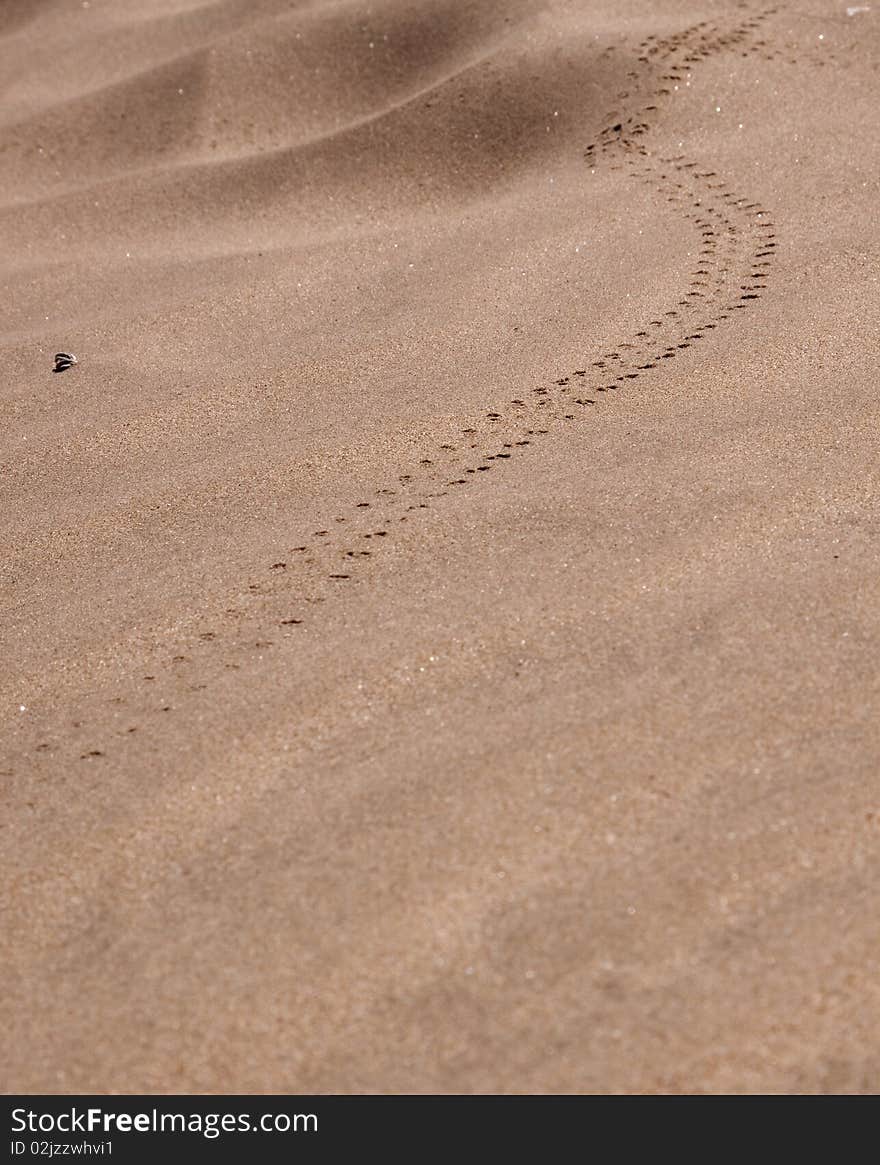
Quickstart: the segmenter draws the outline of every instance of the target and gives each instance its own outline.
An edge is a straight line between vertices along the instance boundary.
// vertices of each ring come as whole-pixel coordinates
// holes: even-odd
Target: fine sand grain
[[[834,0],[333,0],[6,0],[0,7],[0,249],[4,297],[0,407],[2,1088],[6,1092],[875,1091],[880,1087],[880,523],[877,516],[880,4],[852,14]],[[53,374],[55,352],[75,353],[79,363]]]

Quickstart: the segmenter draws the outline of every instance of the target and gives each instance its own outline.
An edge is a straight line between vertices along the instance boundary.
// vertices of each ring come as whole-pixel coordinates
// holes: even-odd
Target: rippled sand
[[[4,295],[0,405],[3,923],[2,1086],[21,1091],[876,1091],[880,1077],[880,952],[876,928],[880,833],[880,527],[877,520],[877,72],[880,14],[822,0],[785,3],[574,0],[6,0],[0,11],[0,249]],[[78,364],[53,374],[55,352],[75,353]]]

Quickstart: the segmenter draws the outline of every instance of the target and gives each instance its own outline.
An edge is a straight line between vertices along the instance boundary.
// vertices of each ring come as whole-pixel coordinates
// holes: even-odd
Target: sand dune
[[[28,1091],[875,1091],[880,1063],[876,899],[880,832],[876,477],[877,14],[819,0],[786,3],[365,0],[98,0],[7,3],[1,11],[0,200],[4,294],[0,459],[3,698],[4,1087]],[[64,349],[79,363],[55,376],[51,357]]]

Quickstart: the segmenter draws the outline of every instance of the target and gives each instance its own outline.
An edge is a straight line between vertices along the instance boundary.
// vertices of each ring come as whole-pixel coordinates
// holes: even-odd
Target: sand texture
[[[877,506],[880,8],[818,0],[295,0],[5,0],[0,7],[0,260],[3,284],[0,467],[1,1084],[5,1091],[399,1092],[876,1091],[880,1086],[880,531]],[[59,350],[79,363],[53,374]]]

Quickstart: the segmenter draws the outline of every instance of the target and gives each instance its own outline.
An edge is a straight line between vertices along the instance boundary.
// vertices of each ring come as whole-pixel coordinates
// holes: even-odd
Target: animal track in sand
[[[619,393],[704,343],[739,310],[751,309],[764,293],[777,249],[776,232],[767,210],[730,188],[717,172],[682,154],[667,156],[654,153],[645,142],[659,113],[674,97],[674,87],[687,79],[693,65],[727,51],[777,61],[785,54],[757,35],[777,9],[771,7],[750,16],[740,3],[741,19],[726,30],[704,20],[669,37],[647,37],[636,49],[642,70],[606,117],[606,126],[583,154],[591,170],[604,165],[645,186],[659,200],[672,207],[692,226],[698,258],[674,302],[619,342],[614,350],[580,361],[584,366],[523,391],[502,406],[490,407],[434,449],[426,449],[414,467],[401,467],[394,488],[377,486],[370,501],[362,496],[294,546],[279,545],[280,553],[253,578],[209,630],[201,631],[162,667],[162,687],[180,691],[183,671],[209,675],[213,667],[236,670],[240,664],[222,658],[225,642],[238,651],[248,642],[244,629],[251,628],[253,651],[267,651],[275,645],[258,630],[274,627],[293,637],[311,612],[342,584],[354,585],[376,566],[374,548],[391,541],[397,524],[413,520],[500,466],[507,473],[542,439],[589,416]],[[113,752],[106,741],[76,748],[82,760],[96,761]],[[141,720],[149,720],[149,708],[171,714],[173,704],[146,699]],[[43,757],[59,752],[42,740],[33,747]],[[118,736],[132,736],[140,726],[126,726]],[[158,676],[147,675],[143,682],[153,684]],[[202,690],[204,682],[183,690]]]

